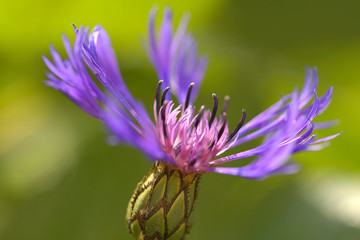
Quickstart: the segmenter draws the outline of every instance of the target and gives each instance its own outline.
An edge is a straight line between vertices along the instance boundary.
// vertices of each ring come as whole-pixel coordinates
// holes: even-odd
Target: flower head
[[[298,167],[288,159],[295,153],[305,151],[314,151],[323,148],[325,143],[339,134],[317,140],[313,133],[314,129],[330,127],[332,123],[313,124],[313,119],[327,108],[332,96],[332,87],[321,97],[317,96],[318,77],[316,68],[307,68],[304,86],[301,91],[296,89],[291,93],[283,97],[276,103],[245,124],[246,112],[242,110],[242,117],[234,130],[229,130],[226,112],[230,98],[225,98],[223,107],[220,111],[218,96],[212,94],[214,102],[212,109],[207,109],[203,106],[196,108],[193,104],[204,76],[207,65],[207,58],[198,56],[196,43],[190,34],[186,32],[188,17],[183,17],[176,31],[173,30],[171,9],[165,9],[160,31],[156,31],[155,22],[156,10],[151,10],[148,29],[148,54],[159,79],[155,90],[154,113],[154,122],[141,103],[135,100],[127,88],[119,69],[109,36],[102,27],[96,26],[89,34],[89,28],[75,28],[76,38],[74,45],[63,35],[64,45],[69,58],[63,61],[54,48],[49,48],[54,62],[44,56],[44,61],[51,73],[47,74],[46,84],[64,93],[84,111],[90,115],[103,121],[118,141],[134,146],[144,152],[150,160],[167,162],[184,174],[199,172],[214,172],[258,179],[281,173],[285,174],[296,172]],[[227,150],[260,137],[264,138],[263,143],[254,148],[224,157],[218,157]],[[249,157],[257,157],[250,164],[239,167],[218,167],[219,164]],[[89,73],[88,68],[103,87],[99,88]],[[177,101],[171,97],[176,97]]]

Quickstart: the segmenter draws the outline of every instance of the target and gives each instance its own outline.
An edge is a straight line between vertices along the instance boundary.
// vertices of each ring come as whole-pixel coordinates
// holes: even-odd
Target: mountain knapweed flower
[[[128,144],[137,148],[144,152],[150,160],[155,162],[153,169],[138,185],[128,207],[126,218],[129,230],[136,239],[182,239],[189,230],[191,214],[198,194],[198,185],[201,175],[207,172],[214,172],[233,175],[251,179],[262,179],[275,174],[290,174],[298,171],[297,165],[289,160],[291,155],[298,152],[320,150],[327,141],[337,136],[338,134],[317,140],[313,133],[314,129],[330,127],[331,123],[314,124],[313,119],[328,107],[332,94],[332,86],[323,96],[318,97],[316,91],[318,80],[316,68],[307,69],[305,83],[301,91],[295,90],[290,94],[283,97],[276,103],[245,124],[246,112],[242,110],[242,117],[234,130],[229,131],[226,113],[230,99],[226,96],[221,110],[219,102],[217,95],[212,95],[214,102],[212,109],[207,109],[203,106],[196,108],[193,104],[205,73],[208,59],[197,55],[197,46],[190,34],[186,33],[188,17],[182,19],[177,30],[173,32],[171,11],[166,9],[158,35],[154,23],[156,11],[151,11],[149,21],[148,54],[160,80],[154,90],[154,123],[142,105],[132,97],[121,76],[110,40],[104,29],[97,25],[89,34],[89,28],[75,29],[76,39],[72,47],[65,34],[62,39],[69,59],[63,60],[52,46],[50,50],[54,64],[44,56],[44,61],[51,72],[47,74],[46,84],[64,93],[84,111],[90,115],[103,121],[119,142]],[[254,148],[225,157],[217,157],[227,150],[260,137],[264,137],[262,144]],[[247,165],[239,167],[218,167],[219,164],[255,156],[255,160]],[[103,90],[96,85],[89,70],[103,86]],[[171,98],[171,94],[177,98],[178,104]]]

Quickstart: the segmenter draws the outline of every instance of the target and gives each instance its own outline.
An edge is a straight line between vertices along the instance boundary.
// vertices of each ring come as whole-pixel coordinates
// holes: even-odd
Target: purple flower
[[[160,80],[157,84],[154,105],[154,123],[141,103],[134,99],[127,88],[121,75],[109,36],[102,27],[96,26],[89,34],[89,28],[75,28],[76,38],[74,45],[63,35],[64,45],[69,58],[63,61],[54,48],[50,47],[53,62],[43,56],[45,63],[49,69],[47,85],[61,91],[79,106],[83,111],[105,123],[118,142],[129,144],[143,151],[151,161],[167,161],[186,174],[196,172],[214,172],[258,179],[275,174],[288,174],[298,171],[297,165],[288,159],[296,152],[315,151],[323,148],[327,142],[340,134],[318,139],[312,132],[318,128],[328,128],[334,124],[330,122],[314,124],[313,119],[327,108],[332,96],[332,87],[321,97],[317,96],[318,77],[316,68],[307,68],[304,86],[300,92],[296,89],[290,94],[283,97],[276,103],[245,124],[246,112],[242,110],[242,117],[235,130],[229,131],[226,112],[229,100],[225,98],[224,105],[220,111],[218,97],[213,93],[214,104],[212,109],[196,108],[193,104],[205,73],[208,58],[198,56],[196,43],[190,34],[186,32],[188,17],[183,17],[176,31],[173,30],[171,10],[165,8],[163,22],[157,34],[155,26],[155,10],[151,11],[149,21],[148,55]],[[218,157],[227,150],[260,137],[264,139],[260,146],[228,156]],[[219,164],[250,157],[257,157],[250,164],[239,167],[218,167]],[[88,69],[104,87],[100,89],[90,74]],[[177,103],[172,99],[172,95],[177,98]]]

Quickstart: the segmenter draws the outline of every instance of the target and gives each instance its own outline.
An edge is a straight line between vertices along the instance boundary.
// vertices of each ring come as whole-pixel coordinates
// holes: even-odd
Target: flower
[[[89,28],[81,26],[78,30],[74,25],[76,36],[74,46],[63,34],[63,41],[69,59],[63,60],[54,48],[50,47],[53,62],[43,56],[45,64],[49,69],[46,84],[64,93],[84,111],[90,115],[103,121],[113,135],[112,142],[128,144],[141,150],[150,160],[155,162],[154,166],[138,185],[130,201],[126,216],[129,232],[137,239],[183,239],[190,228],[190,221],[199,190],[198,186],[202,173],[213,172],[238,176],[251,179],[262,179],[275,174],[289,174],[297,172],[299,168],[290,158],[295,153],[307,151],[316,151],[325,147],[327,142],[340,134],[317,139],[314,130],[331,127],[335,122],[313,123],[314,118],[322,113],[329,105],[333,90],[332,86],[321,98],[317,94],[318,77],[316,68],[307,68],[305,82],[301,91],[295,90],[245,124],[246,112],[242,109],[242,117],[234,130],[229,131],[226,111],[229,103],[229,97],[225,97],[222,109],[219,108],[219,100],[216,94],[212,94],[214,103],[212,109],[207,109],[203,106],[196,108],[193,104],[207,68],[207,57],[198,56],[196,42],[186,30],[189,16],[184,16],[174,33],[172,22],[172,12],[166,7],[160,29],[157,34],[155,23],[156,9],[151,11],[149,21],[148,55],[156,71],[159,80],[156,87],[153,107],[154,121],[150,117],[141,103],[135,100],[127,88],[120,72],[110,39],[105,30],[99,24],[89,34]],[[265,140],[260,145],[254,148],[224,157],[218,157],[229,149],[261,137]],[[250,157],[256,157],[248,165],[237,167],[219,167],[220,164]],[[102,86],[96,84],[92,74]]]
[[[173,30],[171,10],[167,8],[158,34],[156,34],[155,21],[156,10],[151,11],[149,21],[148,55],[160,80],[157,85],[153,111],[155,121],[153,122],[141,103],[135,100],[127,88],[120,72],[110,39],[105,30],[99,24],[89,33],[89,27],[75,28],[76,39],[73,47],[64,34],[63,41],[69,59],[63,60],[54,48],[50,47],[53,62],[43,56],[45,64],[49,69],[47,85],[63,92],[84,111],[90,115],[103,121],[119,142],[129,144],[143,151],[151,161],[168,162],[185,174],[200,172],[213,172],[257,179],[280,173],[285,174],[296,172],[298,168],[296,164],[288,161],[293,153],[323,149],[325,143],[339,134],[319,139],[313,134],[314,129],[331,127],[332,123],[313,124],[313,119],[324,111],[330,103],[333,90],[332,86],[321,98],[317,96],[318,77],[316,68],[308,68],[304,85],[300,93],[296,88],[292,93],[283,97],[276,103],[245,124],[246,112],[242,110],[242,117],[235,130],[229,131],[226,112],[229,100],[225,97],[225,104],[220,112],[218,96],[213,94],[214,105],[212,109],[196,108],[193,104],[205,73],[208,58],[198,56],[196,43],[190,34],[186,32],[188,17],[183,17],[176,31]],[[228,156],[216,158],[227,150],[260,137],[264,137],[264,141],[257,147]],[[218,167],[218,164],[255,156],[257,158],[247,165],[239,167]],[[88,68],[105,89],[100,89],[89,73]],[[171,95],[177,98],[178,105]]]

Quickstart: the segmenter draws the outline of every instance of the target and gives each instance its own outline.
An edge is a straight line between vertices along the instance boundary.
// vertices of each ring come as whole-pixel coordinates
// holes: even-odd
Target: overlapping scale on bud
[[[163,240],[180,240],[184,238],[185,234],[189,232],[191,216],[199,190],[198,186],[201,175],[200,173],[195,173],[184,175],[182,171],[173,167],[170,163],[156,162],[151,170],[138,185],[132,197],[127,210],[126,219],[129,232],[138,240],[150,240],[154,239]]]

